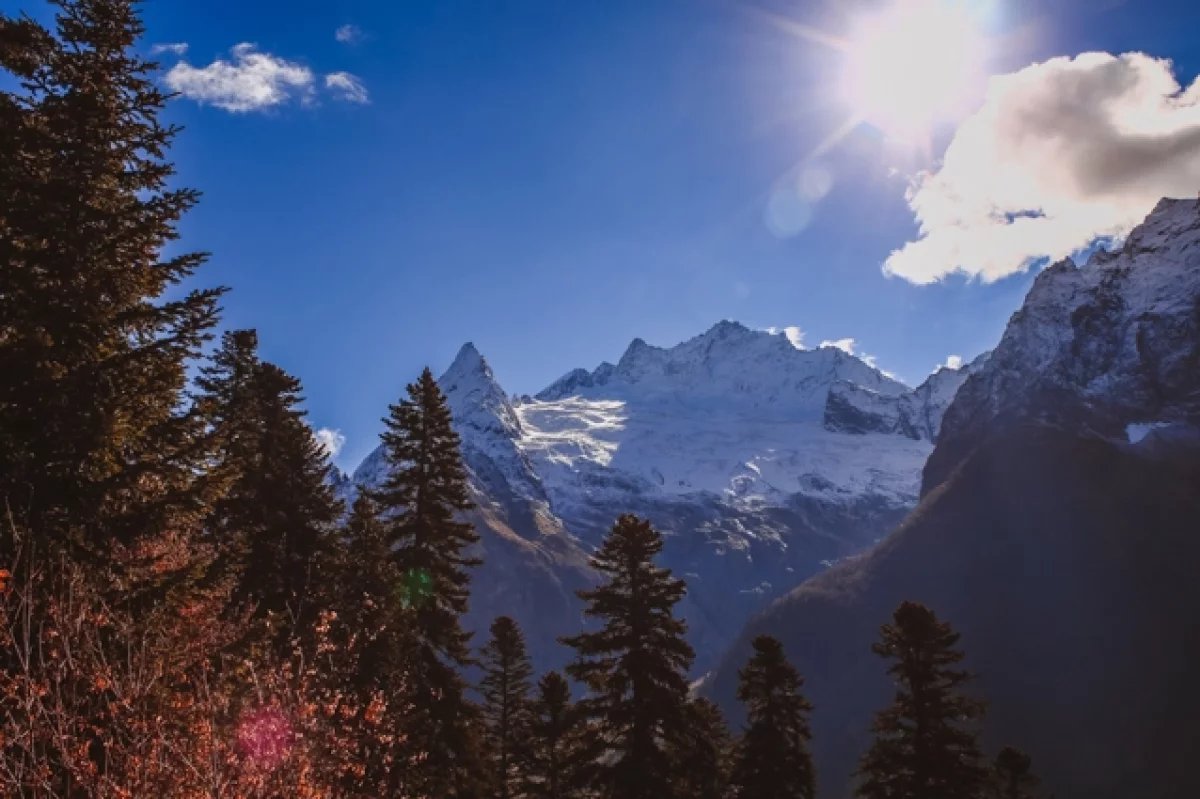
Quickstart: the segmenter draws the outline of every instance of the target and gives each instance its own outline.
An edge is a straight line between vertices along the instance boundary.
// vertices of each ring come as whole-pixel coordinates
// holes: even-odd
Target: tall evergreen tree
[[[781,642],[771,636],[758,636],[752,643],[754,652],[747,664],[739,673],[738,699],[746,706],[747,725],[737,745],[732,781],[737,796],[747,799],[810,799],[816,795],[816,773],[809,747],[811,736],[808,717],[813,707],[800,692],[804,681],[786,657]]]
[[[578,593],[587,602],[586,615],[603,620],[602,629],[562,640],[577,653],[567,672],[589,689],[580,706],[590,719],[590,743],[595,752],[592,782],[604,799],[666,799],[677,795],[675,763],[670,755],[686,737],[688,717],[688,671],[695,655],[684,637],[686,625],[672,614],[675,606],[685,594],[686,585],[653,562],[664,546],[661,534],[648,522],[631,515],[622,515],[590,562],[609,581],[593,590]]]
[[[333,539],[343,508],[329,483],[329,459],[305,421],[300,382],[275,365],[259,360],[255,331],[241,330],[224,334],[222,346],[197,382],[205,393],[199,404],[208,414],[221,458],[215,470],[223,473],[230,487],[216,505],[208,523],[227,559],[218,560],[219,567],[238,573],[234,601],[253,605],[258,617],[272,621],[283,639],[310,618],[317,605],[314,593],[326,590],[315,573],[333,554]]]
[[[1036,795],[1039,784],[1039,780],[1032,773],[1030,756],[1019,750],[1012,747],[1005,747],[998,754],[992,765],[989,781],[989,791],[986,795],[992,799],[1033,799]]]
[[[486,732],[488,753],[491,760],[496,797],[507,799],[523,795],[522,787],[531,734],[531,683],[533,671],[523,634],[514,620],[507,616],[500,616],[492,623],[490,630],[491,638],[482,650],[480,660],[483,671],[480,689],[483,698],[482,713]]]
[[[986,773],[981,766],[976,732],[967,725],[983,715],[985,705],[959,692],[972,675],[956,667],[963,659],[963,653],[956,648],[960,636],[923,604],[904,601],[895,612],[891,623],[882,625],[880,639],[872,648],[877,655],[894,660],[888,671],[898,685],[893,703],[878,713],[872,727],[876,738],[860,762],[857,795],[868,799],[958,799],[978,795]]]
[[[675,757],[678,786],[677,795],[689,799],[725,799],[729,794],[732,740],[727,723],[718,706],[710,700],[701,697],[692,699],[688,706],[687,737],[678,745]]]
[[[582,761],[585,756],[583,741],[584,726],[582,717],[572,703],[569,682],[559,673],[551,670],[538,681],[536,697],[532,701],[529,755],[526,764],[524,787],[527,795],[533,799],[575,799],[580,796],[580,777]]]
[[[478,709],[466,697],[466,683],[458,670],[471,665],[469,634],[461,627],[461,616],[467,611],[469,568],[480,562],[464,554],[467,547],[479,540],[471,525],[457,517],[472,507],[458,437],[442,392],[430,371],[425,369],[418,380],[407,387],[407,398],[390,407],[382,439],[390,472],[379,489],[370,493],[380,510],[393,562],[405,586],[410,632],[412,725],[408,732],[414,745],[421,748],[422,757],[412,765],[404,786],[407,791],[442,797],[477,797],[485,790],[486,774],[478,731]]]
[[[114,545],[128,548],[148,534],[168,530],[177,536],[197,529],[209,498],[202,478],[202,423],[183,403],[188,362],[197,356],[215,321],[219,290],[170,293],[206,260],[202,253],[184,253],[162,258],[163,247],[176,238],[176,222],[197,201],[196,191],[166,187],[175,169],[164,156],[178,129],[158,121],[167,99],[153,81],[154,66],[133,52],[143,28],[132,0],[56,0],[56,35],[30,20],[0,16],[0,66],[15,78],[16,87],[0,91],[0,285],[0,491],[0,498],[18,526],[43,541],[87,552],[106,563]],[[0,549],[11,552],[15,542],[6,539]]]

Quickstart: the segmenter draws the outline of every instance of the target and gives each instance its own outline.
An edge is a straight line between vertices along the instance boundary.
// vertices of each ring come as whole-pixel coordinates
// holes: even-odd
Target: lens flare
[[[264,707],[245,715],[239,724],[237,730],[237,744],[239,753],[245,758],[262,767],[270,768],[283,761],[290,753],[295,736],[288,718],[280,709],[273,707]]]
[[[404,575],[401,588],[403,593],[402,597],[404,605],[411,608],[419,608],[428,602],[433,592],[433,581],[429,572],[423,569],[411,569]]]
[[[928,136],[933,126],[963,114],[983,77],[987,46],[977,16],[965,0],[900,0],[880,14],[864,17],[857,23],[844,51],[846,60],[840,90],[857,117],[875,126],[892,138],[908,142]]]

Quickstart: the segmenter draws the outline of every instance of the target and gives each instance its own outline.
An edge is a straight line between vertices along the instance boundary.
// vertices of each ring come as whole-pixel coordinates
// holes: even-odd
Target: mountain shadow
[[[1009,743],[1030,753],[1050,795],[1096,799],[1200,796],[1195,726],[1200,716],[1200,682],[1193,673],[1200,649],[1200,445],[1193,439],[1152,436],[1138,445],[1074,436],[1047,426],[1019,425],[978,445],[888,538],[869,553],[831,569],[780,599],[750,624],[707,683],[706,690],[737,720],[736,670],[747,658],[751,639],[764,634],[780,638],[805,679],[813,704],[814,749],[824,797],[850,796],[856,759],[867,747],[871,714],[890,700],[892,692],[880,660],[869,653],[879,627],[904,598],[925,603],[961,632],[967,667],[979,673],[973,692],[990,703],[983,736],[990,753]]]

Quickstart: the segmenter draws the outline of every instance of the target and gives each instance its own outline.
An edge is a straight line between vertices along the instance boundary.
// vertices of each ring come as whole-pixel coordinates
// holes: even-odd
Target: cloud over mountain
[[[1112,54],[1097,52],[1057,58],[991,79],[983,106],[958,128],[940,166],[918,176],[909,189],[908,202],[921,229],[918,237],[890,255],[883,271],[916,283],[930,283],[957,272],[990,282],[1022,271],[1041,258],[1064,258],[1104,237],[1125,237],[1162,196],[1192,196],[1200,185],[1200,79],[1185,89],[1174,74],[1172,62],[1140,53]]]

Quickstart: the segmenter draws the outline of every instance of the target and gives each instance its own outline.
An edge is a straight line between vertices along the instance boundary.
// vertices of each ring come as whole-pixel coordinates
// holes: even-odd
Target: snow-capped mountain
[[[960,387],[970,375],[978,371],[991,355],[986,352],[967,365],[957,368],[941,367],[916,389],[899,394],[882,393],[847,380],[839,380],[830,387],[824,413],[824,426],[829,430],[856,433],[872,432],[898,434],[919,440],[936,441],[940,430],[942,417]]]
[[[1117,251],[1094,254],[1081,268],[1066,260],[1041,272],[992,355],[971,368],[945,414],[934,453],[926,466],[921,504],[879,544],[805,582],[752,619],[706,681],[705,689],[736,721],[738,676],[757,634],[777,636],[800,671],[813,704],[813,747],[823,797],[852,795],[855,767],[869,740],[871,716],[893,697],[896,688],[870,647],[901,600],[924,602],[961,634],[974,695],[988,703],[987,746],[1018,745],[1033,757],[1047,794],[1119,799],[1132,796],[1191,797],[1200,795],[1200,775],[1195,768],[1194,725],[1200,714],[1200,686],[1186,665],[1200,657],[1200,628],[1194,620],[1200,599],[1200,539],[1196,535],[1200,504],[1200,201],[1163,200]],[[882,419],[894,419],[889,403],[875,398]]]
[[[1098,251],[1080,268],[1067,258],[1040,273],[1021,308],[1012,318],[992,356],[964,384],[945,417],[942,440],[924,475],[926,491],[939,484],[961,459],[993,431],[1018,421],[1035,421],[1073,432],[1121,440],[1150,428],[1197,425],[1200,416],[1200,200],[1163,199],[1117,251]]]
[[[942,369],[913,390],[838,348],[798,349],[786,337],[722,321],[704,334],[667,349],[634,340],[617,364],[570,372],[534,397],[509,398],[474,345],[467,344],[439,380],[455,420],[472,480],[485,563],[474,576],[471,625],[480,630],[498,613],[512,614],[524,625],[538,661],[555,665],[564,654],[554,640],[579,628],[581,607],[572,592],[595,581],[585,561],[621,512],[646,516],[668,536],[663,560],[690,583],[683,609],[702,671],[724,648],[751,614],[828,563],[856,553],[886,533],[916,502],[923,468],[949,398],[978,362],[960,370]],[[355,484],[376,484],[383,476],[383,453],[378,449],[354,472]]]

